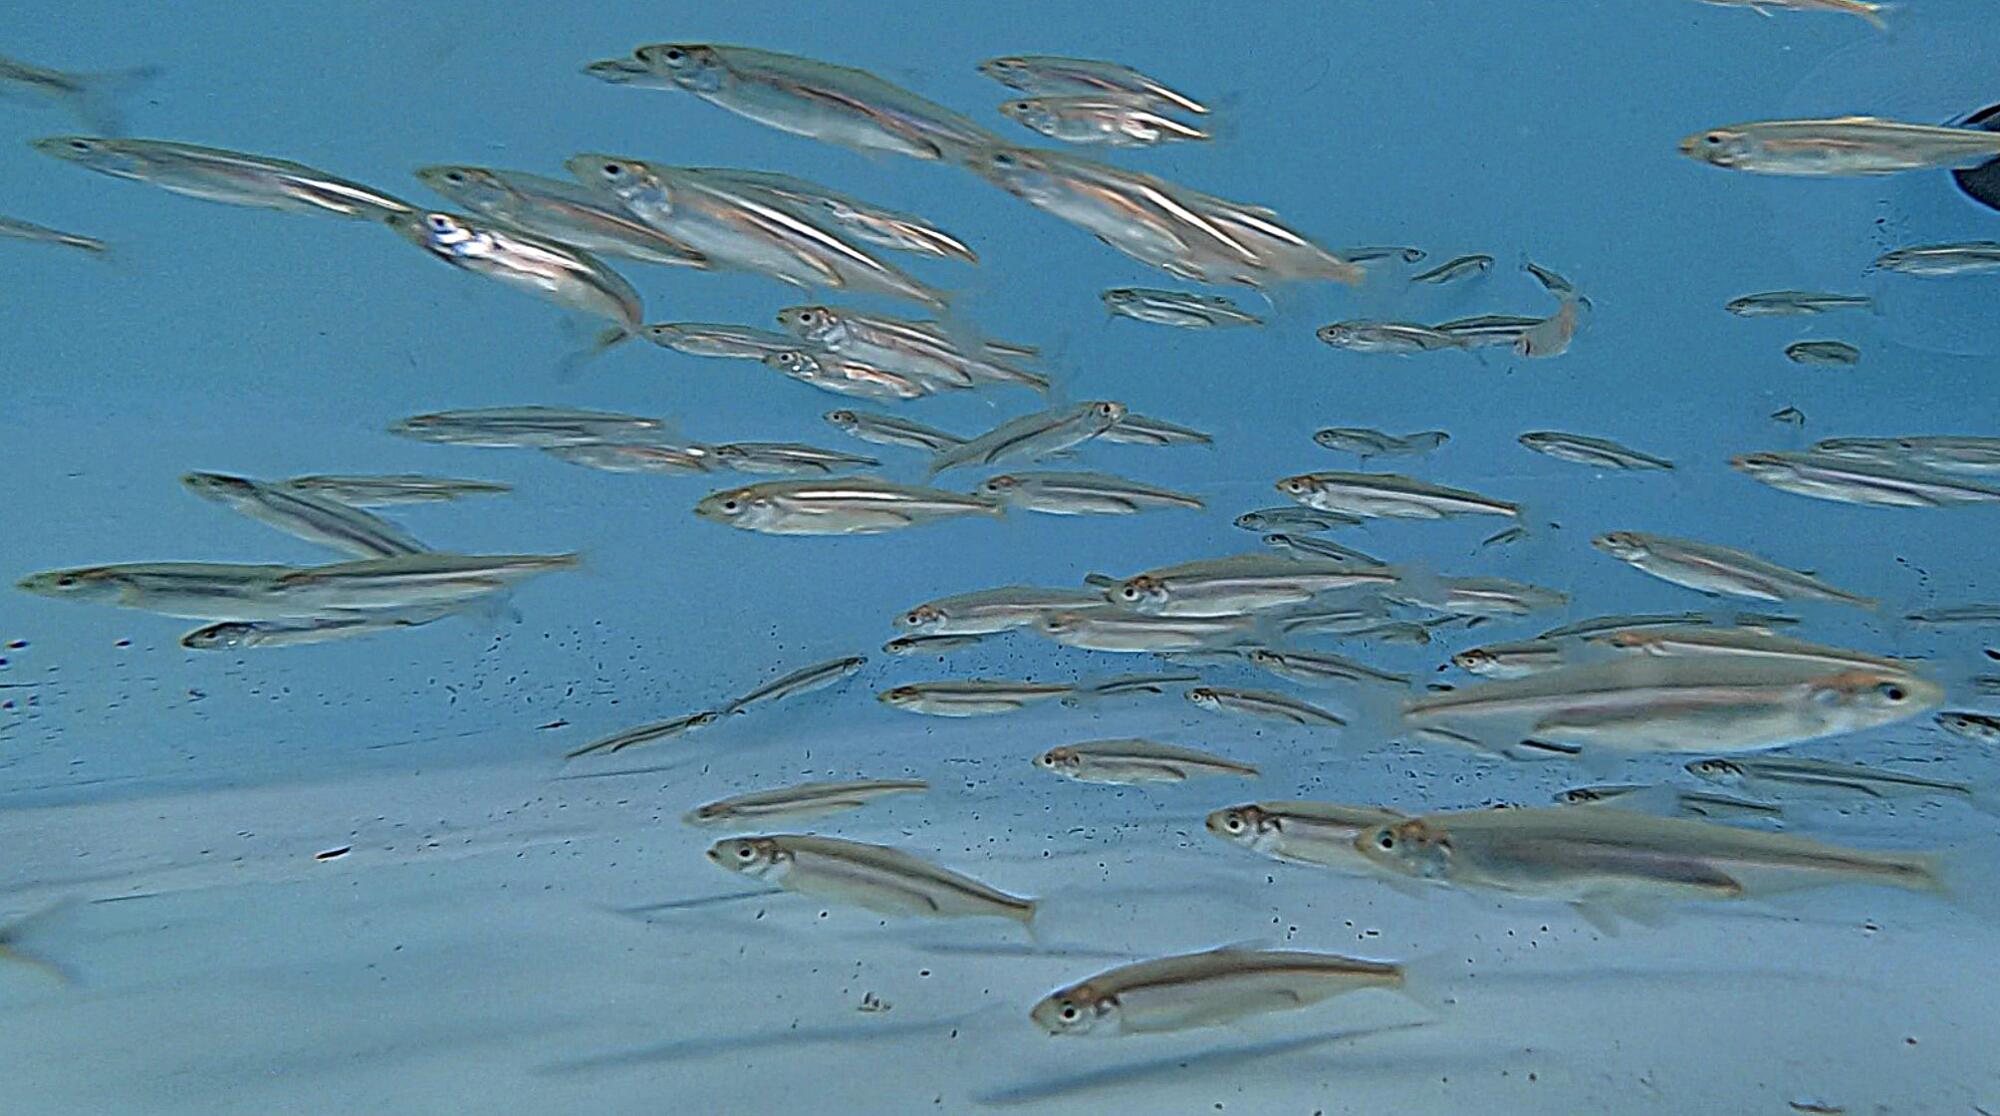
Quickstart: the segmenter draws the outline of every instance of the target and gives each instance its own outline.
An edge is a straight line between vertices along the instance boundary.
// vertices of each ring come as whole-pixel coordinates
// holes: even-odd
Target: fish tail
[[[1888,32],[1889,28],[1886,18],[1887,13],[1895,10],[1896,5],[1881,3],[1869,3],[1865,1],[1859,5],[1858,14],[1872,26],[1879,31]]]
[[[74,110],[80,119],[104,136],[118,136],[123,134],[123,120],[119,104],[163,73],[161,67],[148,65],[123,70],[109,71],[85,76],[80,80],[81,89],[73,96]]]

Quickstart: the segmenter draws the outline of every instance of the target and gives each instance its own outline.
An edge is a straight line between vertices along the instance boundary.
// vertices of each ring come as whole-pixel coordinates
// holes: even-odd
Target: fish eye
[[[462,171],[454,170],[449,170],[444,175],[445,179],[451,182],[458,183],[462,183],[466,181],[467,177]]]
[[[662,57],[669,62],[678,62],[686,59],[686,52],[677,47],[671,47],[662,52]]]
[[[732,512],[738,509],[739,505],[738,500],[730,499],[723,502],[721,506],[724,511]]]
[[[72,587],[77,584],[79,579],[73,576],[65,575],[55,579],[55,586],[63,588]]]
[[[1246,826],[1240,814],[1232,813],[1225,815],[1223,823],[1225,828],[1231,832],[1240,832]]]
[[[1894,683],[1883,683],[1876,688],[1876,692],[1883,698],[1892,703],[1899,703],[1905,700],[1908,696],[1907,690],[1901,685]]]
[[[1722,133],[1716,132],[1710,132],[1703,136],[1702,142],[1712,147],[1716,146],[1720,146],[1725,142],[1726,138]]]
[[[1387,831],[1383,831],[1377,837],[1377,843],[1378,847],[1384,850],[1393,850],[1396,845],[1396,840],[1393,834]]]
[[[1017,166],[1019,161],[1014,155],[1004,152],[994,153],[991,159],[992,166],[1003,168],[1011,168]]]
[[[754,850],[747,846],[738,847],[737,854],[739,859],[744,860],[751,860],[755,855]]]
[[[622,175],[625,169],[622,163],[611,162],[603,165],[602,171],[606,176],[615,177]]]
[[[427,226],[436,231],[448,231],[452,225],[451,219],[442,214],[431,214],[426,219]]]
[[[1081,1013],[1075,1005],[1065,1003],[1059,1013],[1060,1018],[1066,1022],[1074,1022],[1079,1018]]]

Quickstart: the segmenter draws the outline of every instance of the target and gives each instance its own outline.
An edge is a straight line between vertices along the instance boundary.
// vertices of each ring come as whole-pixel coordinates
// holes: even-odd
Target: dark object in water
[[[2000,159],[1995,159],[1973,168],[1953,171],[1953,177],[1962,191],[1988,208],[2000,211]],[[1979,110],[1959,122],[1960,126],[1977,128],[1991,132],[2000,132],[2000,103]]]

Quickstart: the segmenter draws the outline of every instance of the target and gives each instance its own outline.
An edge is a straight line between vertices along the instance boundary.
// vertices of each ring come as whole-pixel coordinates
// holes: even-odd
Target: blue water
[[[1937,123],[1992,102],[2000,29],[1981,0],[1913,1],[1887,37],[1844,15],[1756,14],[1680,1],[1520,5],[1408,0],[1400,4],[708,5],[358,4],[293,7],[20,3],[0,12],[0,54],[76,71],[162,66],[125,112],[130,133],[287,157],[430,204],[410,170],[451,161],[555,174],[576,151],[790,172],[934,220],[978,249],[982,264],[911,263],[987,335],[1042,345],[1066,399],[1107,399],[1214,434],[1213,448],[1086,447],[1083,464],[1204,495],[1207,512],[955,522],[870,538],[771,538],[695,519],[693,502],[731,480],[607,475],[526,451],[428,445],[388,435],[388,423],[426,410],[545,403],[663,416],[691,440],[793,440],[858,450],[817,416],[843,402],[758,368],[628,343],[563,376],[580,336],[550,306],[431,261],[392,233],[362,224],[204,203],[54,162],[25,144],[78,126],[60,110],[0,101],[0,212],[109,241],[110,259],[0,242],[8,578],[66,565],[174,559],[315,564],[327,553],[185,493],[181,473],[425,472],[505,481],[513,495],[387,511],[432,546],[472,553],[581,551],[584,568],[522,586],[509,612],[309,648],[202,654],[176,644],[191,622],[7,592],[0,605],[0,918],[74,898],[27,939],[73,983],[0,966],[0,1110],[11,1112],[954,1112],[1005,1103],[1030,1111],[1779,1112],[1802,1098],[1891,1113],[2000,1111],[1993,986],[2000,931],[1968,905],[1855,888],[1605,935],[1557,905],[1405,894],[1224,849],[1200,831],[1207,810],[1252,798],[1316,797],[1420,809],[1531,801],[1598,775],[1562,765],[1495,765],[1393,743],[1375,721],[1343,738],[1216,718],[1168,697],[972,722],[909,718],[869,699],[895,683],[961,675],[1062,678],[1154,667],[1010,636],[945,660],[876,656],[854,683],[641,753],[621,778],[562,779],[561,752],[631,724],[705,707],[795,665],[876,648],[911,603],[997,584],[1058,584],[1257,547],[1232,516],[1280,502],[1275,477],[1352,464],[1309,440],[1321,425],[1449,430],[1444,450],[1384,466],[1522,503],[1534,531],[1511,548],[1478,548],[1500,522],[1380,523],[1336,537],[1399,563],[1527,580],[1571,594],[1570,609],[1409,646],[1341,647],[1383,668],[1431,675],[1453,650],[1591,615],[1707,607],[1590,549],[1590,535],[1624,527],[1741,546],[1886,602],[1882,614],[1806,607],[1806,638],[1934,661],[1959,709],[1997,706],[1964,686],[1995,632],[1914,630],[1893,618],[1911,608],[1999,598],[1992,510],[1891,511],[1788,496],[1731,471],[1728,457],[1841,434],[1996,433],[1994,280],[1890,281],[1864,272],[1881,251],[1922,240],[1993,239],[2000,223],[1937,174],[1836,182],[1752,179],[1677,157],[1680,136],[1734,120],[1866,112]],[[1277,290],[1269,328],[1188,332],[1105,318],[1097,291],[1178,284],[960,171],[784,135],[682,94],[594,83],[580,65],[662,39],[743,43],[867,68],[1026,143],[974,63],[1003,52],[1118,58],[1217,104],[1225,136],[1107,159],[1277,212],[1320,242],[1492,254],[1490,276],[1422,295],[1391,281]],[[910,847],[1067,908],[1051,937],[1127,959],[1250,939],[1394,958],[1450,954],[1487,973],[1431,1028],[1323,1041],[1342,1007],[1175,1039],[1057,1044],[1025,1021],[1035,998],[1112,960],[980,951],[1017,934],[923,931],[798,900],[725,903],[636,918],[615,909],[731,893],[677,817],[697,801],[786,781],[926,776],[940,791],[829,822],[827,832]],[[1331,319],[1549,312],[1524,257],[1571,276],[1595,310],[1567,356],[1526,363],[1504,349],[1398,358],[1331,351],[1312,332]],[[1049,743],[1143,732],[1260,762],[1257,784],[1119,790],[1056,782],[1027,765]],[[1993,822],[1950,801],[1832,808],[1793,829],[1865,846],[1982,848]],[[768,280],[627,266],[651,320],[756,323],[801,298]],[[1814,747],[1822,758],[1924,761],[1925,773],[1988,782],[1995,756],[1920,723]],[[1674,474],[1606,474],[1528,453],[1513,440],[1532,428],[1603,435],[1680,463]],[[1730,297],[1780,287],[1877,293],[1881,314],[1741,321],[1720,309]],[[926,424],[973,433],[1035,405],[1007,389],[926,399],[903,410]],[[1795,367],[1781,349],[1802,337],[1840,337],[1864,351],[1855,369]],[[1673,764],[1637,760],[1611,780],[1665,778]],[[914,455],[882,448],[895,478],[920,479]],[[348,844],[357,864],[319,866],[311,854]],[[1268,681],[1226,666],[1204,676],[1244,686]],[[857,1015],[864,991],[894,1007]]]

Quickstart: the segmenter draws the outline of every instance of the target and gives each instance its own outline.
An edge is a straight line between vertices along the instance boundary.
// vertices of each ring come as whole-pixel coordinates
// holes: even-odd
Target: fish
[[[984,635],[928,635],[920,634],[897,637],[885,642],[882,649],[885,653],[899,655],[941,653],[959,650],[976,645],[984,641]]]
[[[1403,989],[1405,970],[1396,964],[1295,950],[1259,950],[1230,946],[1203,952],[1166,957],[1117,967],[1048,994],[1030,1012],[1032,1020],[1050,1035],[1069,1036],[1090,1033],[1121,1035],[1158,1033],[1217,1026],[1248,1017],[1304,1008],[1335,996],[1368,988]]]
[[[879,693],[876,698],[885,705],[908,712],[943,717],[966,717],[1002,714],[1020,710],[1031,704],[1062,698],[1074,692],[1077,687],[1071,684],[987,679],[965,679],[901,685]]]
[[[192,630],[181,637],[179,645],[191,650],[240,650],[297,646],[357,638],[393,629],[418,626],[450,614],[449,608],[400,613],[367,613],[289,620],[223,621]]]
[[[772,203],[758,191],[740,189],[691,169],[654,164],[624,156],[585,152],[565,160],[565,167],[583,186],[615,199],[641,221],[708,258],[715,267],[753,272],[805,289],[819,287],[876,293],[942,307],[947,297],[788,207]]]
[[[1832,340],[1795,341],[1783,350],[1789,360],[1797,364],[1826,367],[1844,367],[1858,365],[1861,360],[1861,351],[1851,344]]]
[[[627,748],[674,738],[715,724],[725,715],[720,710],[705,710],[694,713],[625,730],[589,743],[566,754],[565,759],[573,759],[599,753],[612,754]]]
[[[481,219],[434,211],[413,211],[388,218],[391,227],[431,256],[457,267],[536,295],[564,309],[603,319],[612,325],[596,341],[600,349],[637,335],[644,323],[640,296],[625,279],[590,255],[560,243]]]
[[[998,137],[957,113],[868,72],[795,55],[725,44],[661,43],[638,47],[630,58],[593,62],[585,72],[608,83],[685,91],[716,106],[778,130],[867,153],[882,152],[929,161],[962,162],[970,152],[1001,143]]]
[[[1332,530],[1344,526],[1354,526],[1364,522],[1360,517],[1299,506],[1280,506],[1254,510],[1237,516],[1233,522],[1235,526],[1245,530],[1264,532],[1280,529],[1290,532],[1319,532]]]
[[[1215,712],[1229,712],[1291,723],[1295,725],[1338,728],[1346,726],[1346,721],[1330,712],[1302,701],[1271,691],[1210,686],[1201,686],[1186,691],[1185,698],[1199,708]]]
[[[1736,900],[1784,889],[1841,884],[1868,884],[1934,894],[1943,892],[1935,858],[1927,854],[1849,849],[1801,837],[1709,822],[1591,806],[1552,806],[1430,814],[1382,825],[1356,838],[1356,848],[1384,869],[1419,879],[1463,888],[1566,902],[1607,930],[1619,914],[1647,921],[1658,906],[1670,902]]]
[[[1521,337],[1544,322],[1545,318],[1510,315],[1481,315],[1439,323],[1429,328],[1450,338],[1462,347],[1469,349],[1497,346],[1513,347]]]
[[[1280,479],[1274,487],[1302,505],[1316,509],[1366,517],[1433,519],[1475,514],[1519,517],[1519,506],[1468,491],[1436,485],[1399,474],[1381,473],[1313,472]]]
[[[1010,100],[1000,105],[1000,113],[1033,131],[1063,143],[1123,148],[1155,146],[1172,141],[1208,141],[1212,134],[1124,98],[1100,96],[1052,96]]]
[[[1890,9],[1890,5],[1869,0],[1701,0],[1711,5],[1747,7],[1758,14],[1768,17],[1773,9],[1778,9],[1805,12],[1817,11],[1852,14],[1864,19],[1877,29],[1885,31],[1889,28],[1882,14]]]
[[[1806,573],[1784,567],[1745,551],[1719,545],[1635,531],[1613,531],[1592,538],[1593,547],[1655,577],[1705,593],[1768,601],[1809,600],[1838,603],[1866,609],[1876,609],[1878,601],[1836,587]]]
[[[1978,713],[1958,711],[1949,711],[1936,714],[1934,720],[1939,727],[1952,734],[1974,742],[1989,745],[2000,744],[2000,717]]]
[[[1979,436],[1936,435],[1883,438],[1851,437],[1826,439],[1813,443],[1812,452],[1817,455],[1953,473],[2000,474],[2000,438]]]
[[[1589,304],[1579,297],[1564,297],[1557,313],[1518,335],[1513,342],[1513,351],[1520,356],[1533,359],[1557,357],[1567,352],[1582,323],[1582,317]]]
[[[1536,611],[1560,608],[1569,602],[1568,594],[1504,578],[1474,577],[1420,580],[1383,590],[1383,595],[1393,601],[1446,613],[1456,617],[1509,617],[1526,615]]]
[[[1789,406],[1771,413],[1768,417],[1775,421],[1781,422],[1801,427],[1805,424],[1806,417],[1803,411],[1795,407]]]
[[[177,194],[229,204],[377,221],[414,213],[414,206],[385,193],[293,161],[169,141],[68,135],[35,140],[31,146],[42,153],[112,177],[148,183]]]
[[[750,189],[790,207],[808,220],[832,220],[840,233],[880,247],[977,264],[979,256],[959,238],[919,216],[878,206],[835,191],[817,183],[778,173],[727,168],[700,168],[698,173],[739,188]]]
[[[290,570],[260,594],[282,616],[321,615],[332,612],[398,610],[456,604],[505,590],[514,583],[537,575],[575,568],[581,563],[577,554],[467,554],[423,552]],[[229,619],[255,619],[267,617],[250,615],[219,617]]]
[[[1406,816],[1388,808],[1307,801],[1276,800],[1238,805],[1213,811],[1206,817],[1205,828],[1214,836],[1283,862],[1361,873],[1374,872],[1373,862],[1356,850],[1354,840],[1363,832],[1400,820]]]
[[[476,446],[541,448],[606,441],[637,441],[657,436],[665,425],[658,419],[617,413],[537,406],[457,410],[418,415],[397,422],[388,427],[391,433],[428,442]]]
[[[1671,461],[1631,449],[1609,439],[1552,431],[1536,431],[1521,434],[1517,440],[1525,448],[1561,460],[1601,468],[1628,470],[1671,470],[1675,467]]]
[[[1863,116],[1826,119],[1765,121],[1724,126],[1689,135],[1679,143],[1681,154],[1719,168],[1766,174],[1800,176],[1870,176],[1917,170],[1970,168],[2000,156],[2000,134],[1965,128],[1928,126]]]
[[[1753,757],[1716,757],[1692,761],[1684,766],[1689,773],[1708,782],[1782,796],[1789,791],[1827,791],[1876,798],[1907,796],[1959,797],[1985,813],[2000,813],[2000,805],[1989,793],[1966,783],[1928,778],[1883,768],[1797,757],[1757,756]]]
[[[1213,438],[1204,432],[1155,418],[1134,414],[1128,410],[1125,416],[1097,436],[1100,440],[1111,443],[1156,446],[1199,444],[1212,444]]]
[[[775,481],[715,492],[696,503],[696,516],[740,529],[778,535],[872,534],[967,515],[999,517],[1005,512],[1001,505],[981,497],[866,477],[838,477],[822,479]]]
[[[1354,320],[1333,322],[1320,327],[1315,332],[1316,339],[1329,346],[1353,352],[1402,355],[1466,347],[1460,338],[1432,327],[1412,322]]]
[[[796,339],[786,335],[753,327],[722,323],[679,322],[647,324],[642,329],[642,335],[661,347],[692,355],[720,358],[762,360],[773,354],[794,350],[798,347]]]
[[[2000,603],[1974,603],[1919,610],[1906,614],[1904,618],[1909,622],[1931,626],[1980,625],[2000,625]]]
[[[1027,55],[995,57],[979,63],[977,71],[1008,87],[1033,95],[1093,95],[1165,110],[1208,115],[1208,107],[1131,68],[1114,62],[1056,56]]]
[[[739,714],[756,705],[784,700],[838,684],[858,672],[868,661],[865,656],[854,655],[836,658],[788,672],[730,701],[718,711],[725,716]]]
[[[828,423],[858,439],[876,444],[916,449],[935,454],[962,443],[963,438],[896,416],[844,408],[828,411],[822,416]]]
[[[1911,668],[1901,660],[1779,636],[1760,628],[1712,626],[1669,626],[1619,631],[1585,638],[1627,652],[1666,656],[1710,655],[1776,659],[1817,665],[1836,670],[1852,668],[1894,670]]]
[[[105,135],[115,136],[123,132],[119,103],[163,73],[159,66],[147,65],[113,71],[90,73],[73,73],[36,65],[17,59],[0,57],[0,100],[40,100],[55,104],[75,115],[82,124]]]
[[[1034,761],[1039,768],[1082,782],[1121,785],[1185,781],[1200,775],[1225,775],[1250,778],[1259,776],[1258,768],[1206,752],[1136,738],[1097,740],[1055,747],[1041,753]]]
[[[1385,563],[1371,555],[1329,540],[1280,532],[1262,535],[1259,540],[1277,551],[1296,557],[1334,561],[1360,566],[1387,567]]]
[[[326,497],[288,487],[225,474],[194,472],[182,476],[182,484],[194,493],[290,535],[363,558],[381,558],[426,552],[430,549],[402,529],[373,514]]]
[[[676,474],[705,473],[721,467],[710,447],[694,445],[681,446],[655,442],[629,443],[603,442],[544,446],[544,453],[570,463],[609,472],[637,474]]]
[[[1122,419],[1126,413],[1125,405],[1114,401],[1087,401],[1025,415],[1008,421],[987,432],[934,455],[929,469],[932,475],[965,465],[991,465],[1010,460],[1043,458],[1059,453],[1092,439]]]
[[[830,352],[812,352],[799,348],[769,353],[762,358],[762,363],[802,383],[837,394],[876,399],[914,399],[935,391],[935,384]]]
[[[1451,657],[1452,664],[1474,675],[1495,679],[1523,678],[1558,668],[1570,662],[1569,654],[1561,643],[1546,636],[1513,642],[1490,644],[1461,651]]]
[[[1217,295],[1204,295],[1150,288],[1122,287],[1104,290],[1099,296],[1107,309],[1114,315],[1149,323],[1191,329],[1203,329],[1264,325],[1264,320],[1243,310],[1229,297]]]
[[[1302,610],[1287,610],[1277,616],[1276,622],[1279,633],[1286,635],[1317,634],[1348,635],[1368,631],[1386,621],[1386,604],[1379,601],[1367,601],[1359,607],[1327,608],[1310,608]]]
[[[1352,263],[1358,263],[1384,259],[1396,259],[1409,264],[1417,263],[1426,258],[1428,252],[1419,248],[1407,246],[1361,246],[1340,248],[1336,254]]]
[[[355,475],[315,474],[286,478],[276,483],[295,491],[306,492],[353,507],[375,507],[452,501],[467,496],[502,494],[512,491],[512,486],[502,482],[430,476],[417,474]]]
[[[1578,294],[1572,281],[1562,275],[1528,260],[1523,260],[1521,270],[1529,275],[1541,285],[1545,291],[1561,300],[1566,300]]]
[[[1924,277],[1949,277],[1990,272],[2000,270],[2000,242],[1979,241],[1971,242],[1913,246],[1890,251],[1877,258],[1872,265],[1877,269]]]
[[[1008,894],[898,849],[823,836],[774,834],[721,840],[707,851],[710,861],[727,870],[760,879],[792,892],[853,904],[880,914],[931,917],[999,917],[1029,924],[1038,909],[1035,900]]]
[[[1407,687],[1411,682],[1410,677],[1380,671],[1359,662],[1329,653],[1258,647],[1248,651],[1245,657],[1252,665],[1293,682],[1305,685],[1350,684],[1369,684],[1393,687]]]
[[[1816,454],[1789,452],[1762,452],[1735,456],[1730,462],[1733,468],[1779,490],[1820,499],[1876,506],[1932,508],[2000,502],[2000,490],[1943,475],[1889,465],[1850,461]]]
[[[1411,278],[1411,283],[1423,283],[1435,285],[1444,285],[1472,278],[1488,272],[1495,262],[1493,256],[1482,254],[1460,255]]]
[[[1105,599],[1100,592],[1080,589],[1034,587],[1014,585],[945,597],[917,605],[894,618],[895,627],[910,633],[934,635],[985,635],[1033,625],[1052,612],[1070,611],[1103,605]]]
[[[1000,474],[981,482],[977,492],[1009,507],[1055,515],[1132,514],[1147,510],[1169,508],[1204,509],[1205,503],[1198,497],[1102,473],[1040,471]]]
[[[1545,631],[1537,639],[1555,640],[1567,637],[1583,637],[1651,627],[1684,626],[1697,626],[1713,623],[1713,619],[1696,611],[1671,614],[1621,614],[1588,618]]]
[[[601,194],[572,182],[525,173],[462,165],[439,165],[420,168],[415,176],[440,195],[478,216],[593,254],[633,259],[657,264],[705,269],[711,266],[707,256],[657,230]]]
[[[273,564],[233,564],[185,562],[151,562],[58,569],[31,574],[16,582],[16,589],[52,598],[94,602],[200,620],[293,619],[296,613],[268,608],[261,599],[279,579],[297,568]]]
[[[1425,455],[1451,441],[1449,434],[1443,431],[1425,431],[1399,436],[1372,429],[1331,427],[1318,430],[1313,435],[1314,442],[1326,449],[1354,454],[1365,460],[1377,456]]]
[[[1206,559],[1157,568],[1129,577],[1104,594],[1109,603],[1143,613],[1178,616],[1235,616],[1250,612],[1305,603],[1322,594],[1350,588],[1394,585],[1399,575],[1384,568],[1339,561],[1250,552],[1217,559]]]
[[[1255,621],[1239,615],[1213,616],[1154,615],[1106,606],[1101,603],[1093,607],[1046,612],[1032,624],[1037,633],[1055,642],[1088,650],[1124,653],[1183,653],[1210,650],[1236,644],[1255,634]]]
[[[1487,682],[1409,701],[1404,708],[1405,720],[1414,725],[1483,726],[1503,736],[1529,736],[1552,743],[1628,751],[1747,753],[1895,723],[1934,709],[1944,699],[1942,687],[1906,669],[1851,667],[1837,670],[1814,662],[1777,658],[1699,655],[1682,657],[1632,656],[1607,662],[1568,665],[1522,678]]]
[[[1526,539],[1529,534],[1527,528],[1519,525],[1505,528],[1481,540],[1478,547],[1482,549],[1493,546],[1506,546]]]
[[[683,815],[686,824],[701,826],[772,817],[801,817],[820,816],[860,808],[878,799],[895,795],[928,792],[929,784],[922,780],[865,780],[810,782],[738,795],[705,803]]]
[[[941,386],[968,388],[983,383],[1012,383],[1046,393],[1052,387],[1046,377],[1009,362],[1021,351],[1020,346],[955,337],[937,322],[913,320],[822,305],[784,307],[776,316],[778,323],[796,338],[849,358],[877,365]]]
[[[1743,296],[1726,303],[1725,309],[1732,314],[1744,317],[1815,315],[1845,309],[1873,310],[1876,304],[1870,296],[1791,290],[1780,290]]]
[[[72,248],[94,255],[103,255],[109,250],[104,241],[91,237],[62,231],[16,218],[0,216],[0,238]]]
[[[1782,819],[1783,808],[1772,804],[1711,793],[1660,786],[1636,785],[1601,785],[1569,788],[1553,796],[1559,804],[1577,806],[1602,806],[1611,808],[1648,810],[1656,803],[1669,804],[1676,814],[1695,817],[1745,817],[1767,819]]]
[[[745,442],[720,444],[706,447],[715,468],[762,474],[806,474],[831,475],[839,470],[878,467],[882,462],[873,458],[796,443]]]

